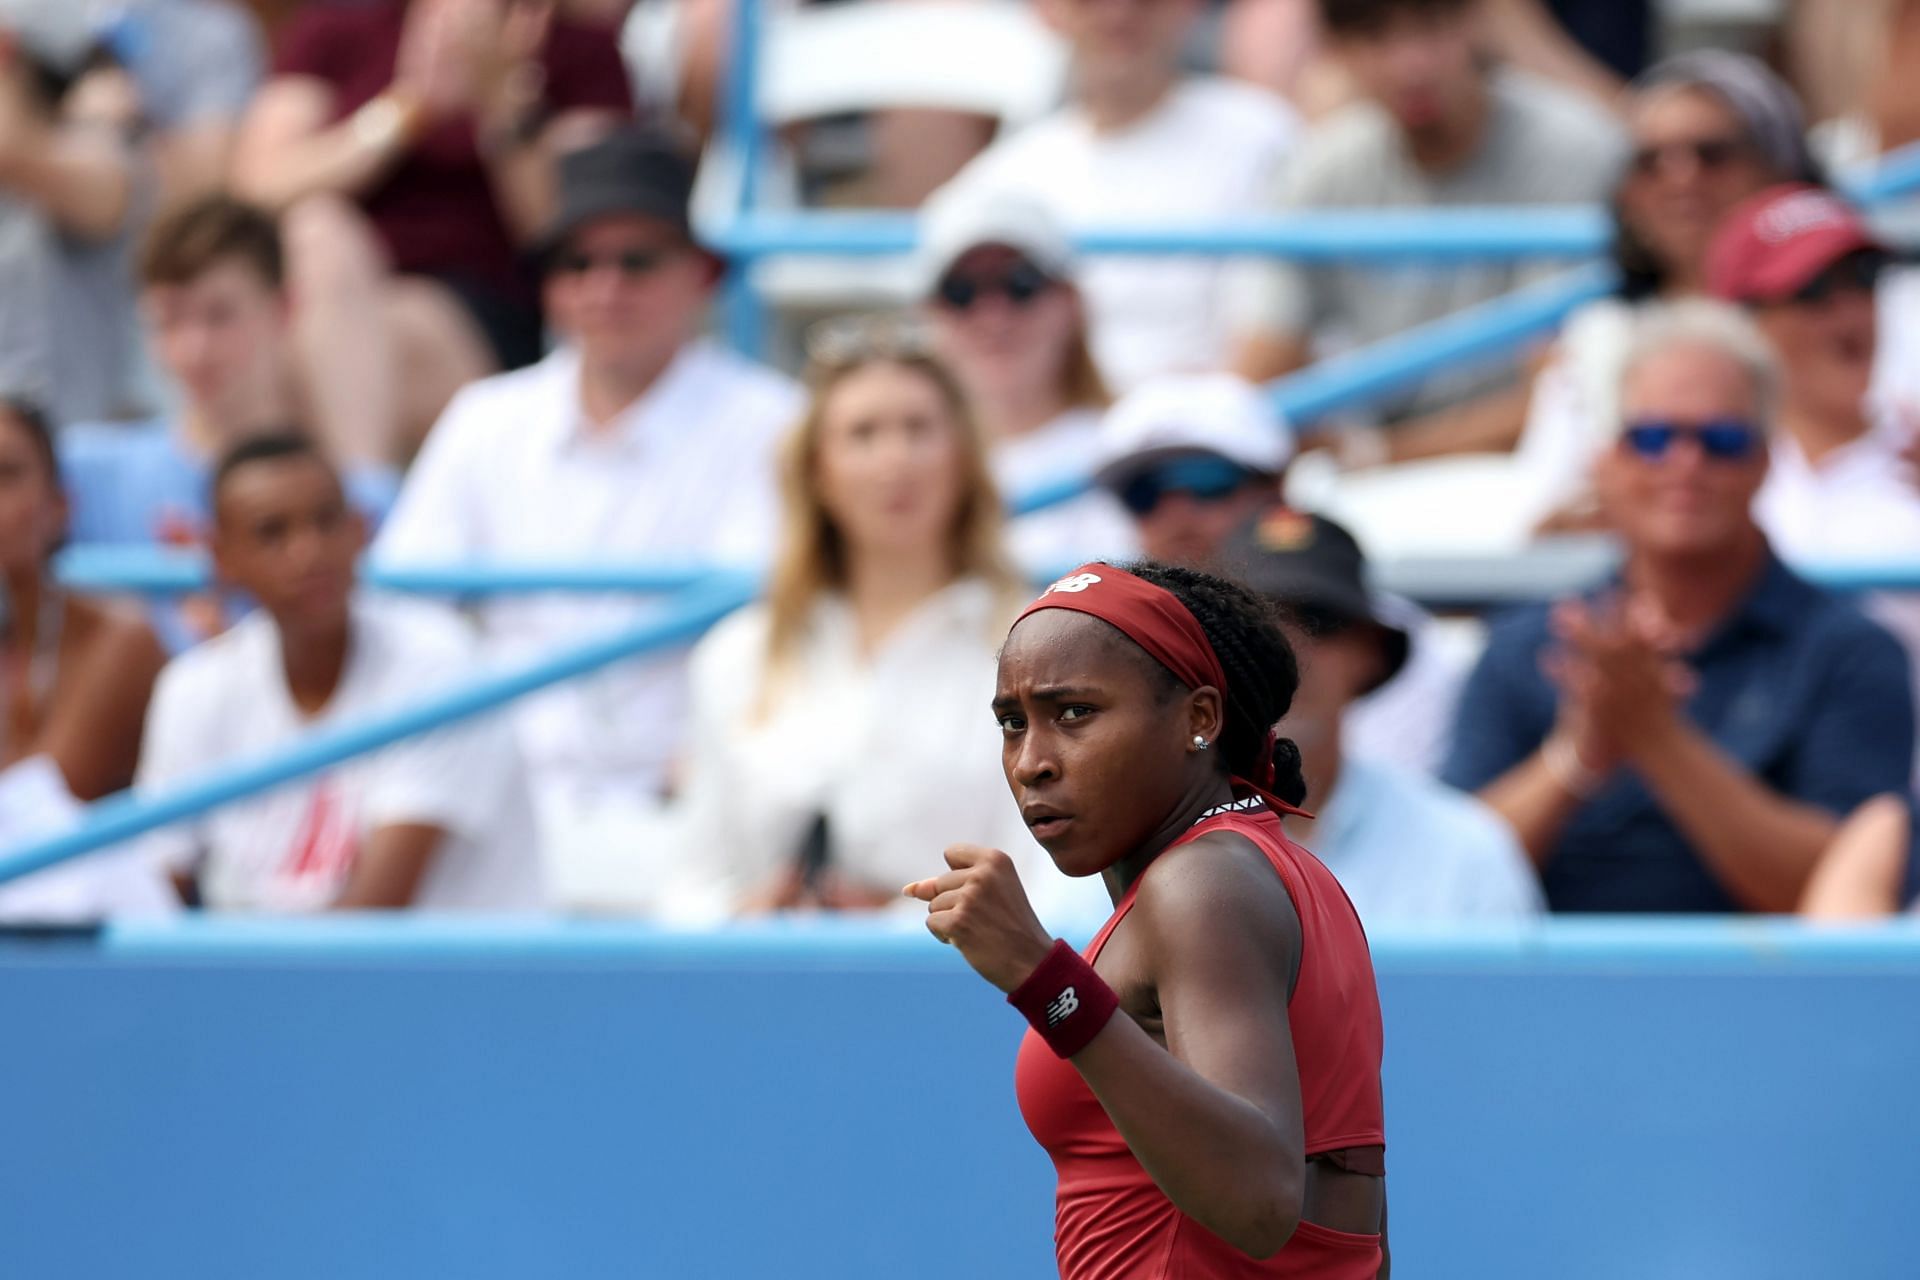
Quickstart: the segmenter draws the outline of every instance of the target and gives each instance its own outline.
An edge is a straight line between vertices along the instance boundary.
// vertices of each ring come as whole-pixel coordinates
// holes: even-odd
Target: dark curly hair
[[[1150,561],[1124,566],[1128,572],[1173,594],[1196,617],[1220,661],[1227,680],[1224,727],[1216,744],[1228,773],[1255,780],[1264,773],[1263,755],[1269,730],[1287,714],[1299,685],[1299,662],[1282,628],[1276,606],[1238,582],[1190,569]],[[1290,804],[1302,804],[1307,794],[1300,752],[1293,740],[1280,738],[1273,749],[1274,794]],[[1178,686],[1175,676],[1156,665],[1170,685]]]

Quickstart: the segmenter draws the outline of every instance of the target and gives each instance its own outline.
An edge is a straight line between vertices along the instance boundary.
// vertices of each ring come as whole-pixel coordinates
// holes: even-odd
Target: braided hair
[[[1252,779],[1263,774],[1267,732],[1288,713],[1299,684],[1299,665],[1272,603],[1237,582],[1190,569],[1148,561],[1126,566],[1128,572],[1171,593],[1195,616],[1219,660],[1227,680],[1224,724],[1216,745],[1229,774]],[[1291,739],[1279,738],[1273,748],[1274,794],[1290,804],[1303,804],[1307,791],[1299,749]],[[1161,669],[1168,682],[1176,682],[1172,674]]]

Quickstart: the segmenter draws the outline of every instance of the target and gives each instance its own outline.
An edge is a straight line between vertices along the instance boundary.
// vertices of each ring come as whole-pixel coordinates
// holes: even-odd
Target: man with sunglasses
[[[694,161],[676,141],[655,131],[621,131],[560,160],[560,210],[545,239],[545,308],[562,344],[535,366],[479,381],[460,392],[429,436],[375,549],[383,563],[758,563],[770,549],[775,519],[773,458],[778,438],[802,412],[799,392],[787,379],[698,337],[722,264],[693,238],[688,215]],[[518,720],[556,893],[566,903],[647,909],[649,886],[664,882],[643,863],[661,814],[658,805],[685,715],[685,654],[628,663],[520,702]],[[627,624],[656,605],[633,597],[516,597],[488,599],[479,612],[489,649],[500,658],[522,662]]]
[[[1920,494],[1914,487],[1908,456],[1920,424],[1919,338],[1908,329],[1900,287],[1888,282],[1889,255],[1854,211],[1830,193],[1807,185],[1772,188],[1735,209],[1717,233],[1708,256],[1708,285],[1721,297],[1745,307],[1772,347],[1782,370],[1781,406],[1768,479],[1760,494],[1756,515],[1782,555],[1792,561],[1893,561],[1920,558]],[[1869,608],[1920,653],[1920,609],[1913,601],[1876,597]]]
[[[1497,624],[1462,701],[1446,780],[1477,793],[1506,817],[1538,864],[1552,909],[1576,911],[1790,911],[1842,816],[1876,794],[1904,787],[1913,758],[1914,713],[1907,661],[1894,640],[1848,604],[1811,586],[1780,564],[1751,512],[1768,470],[1769,425],[1775,410],[1775,369],[1765,342],[1740,313],[1717,303],[1694,300],[1652,308],[1639,323],[1621,382],[1622,429],[1594,466],[1595,489],[1626,554],[1619,576],[1592,595],[1522,612]]]

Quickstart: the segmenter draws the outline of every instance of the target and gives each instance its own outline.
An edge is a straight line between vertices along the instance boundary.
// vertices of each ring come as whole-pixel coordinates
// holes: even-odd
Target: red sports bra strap
[[[1083,954],[1088,963],[1094,963],[1113,932],[1135,903],[1141,879],[1137,879],[1130,885],[1107,922],[1101,928]]]
[[[1197,822],[1168,846],[1169,850],[1189,842],[1214,830],[1231,830],[1246,837],[1259,848],[1280,878],[1290,897],[1295,896],[1290,870],[1270,841],[1278,820],[1271,827],[1261,822],[1262,816],[1272,816],[1271,804],[1277,803],[1263,794],[1270,807],[1265,810],[1235,809],[1213,814]],[[1143,877],[1138,877],[1128,888],[1109,919],[1102,927],[1083,954],[1088,963],[1094,962],[1118,925],[1134,905]],[[1287,812],[1298,813],[1304,812],[1288,805]]]

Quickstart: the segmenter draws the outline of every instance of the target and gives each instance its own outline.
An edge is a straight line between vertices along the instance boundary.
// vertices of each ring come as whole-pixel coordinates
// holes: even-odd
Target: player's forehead
[[[1102,619],[1067,609],[1044,609],[1024,617],[1013,629],[999,654],[998,695],[1015,697],[1056,688],[1112,687],[1137,681],[1145,674],[1142,665],[1152,660],[1120,630]]]

